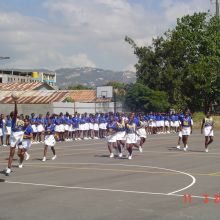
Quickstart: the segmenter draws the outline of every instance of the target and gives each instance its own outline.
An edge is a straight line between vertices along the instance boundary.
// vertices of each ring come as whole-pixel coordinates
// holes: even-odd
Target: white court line
[[[92,165],[111,166],[115,166],[132,167],[145,168],[158,169],[172,172],[177,173],[188,176],[189,177],[192,179],[192,182],[188,185],[180,189],[173,191],[169,193],[165,193],[165,194],[172,195],[179,192],[183,191],[193,186],[196,182],[196,178],[193,176],[191,174],[180,171],[175,170],[171,169],[164,168],[152,166],[139,165],[123,164],[114,164],[98,163],[71,163],[73,165]],[[67,163],[54,163],[54,165],[59,164],[67,164]]]
[[[82,187],[74,186],[76,187],[68,186],[59,185],[43,184],[35,183],[23,182],[5,181],[4,183],[14,184],[25,185],[37,186],[50,187],[55,188],[72,189],[84,190],[97,191],[115,192],[127,193],[138,194],[155,195],[169,196],[178,197],[182,197],[185,195],[178,194],[160,193],[152,192],[140,191],[122,190],[117,189],[99,188],[92,188]],[[205,198],[201,196],[191,195],[192,198],[204,199]],[[209,199],[215,200],[214,199],[216,198],[210,197],[206,197]]]

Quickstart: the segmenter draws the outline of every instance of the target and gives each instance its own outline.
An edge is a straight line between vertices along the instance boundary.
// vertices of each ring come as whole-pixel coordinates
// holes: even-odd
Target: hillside
[[[56,70],[55,70],[57,74],[57,85],[61,88],[66,88],[71,85],[84,84],[82,85],[88,86],[92,86],[92,87],[96,86],[100,86],[105,84],[109,82],[110,81],[116,81],[126,83],[136,82],[136,77],[134,72],[128,71],[120,71],[116,72],[116,71],[107,70],[96,68],[85,67],[83,68],[63,68]]]

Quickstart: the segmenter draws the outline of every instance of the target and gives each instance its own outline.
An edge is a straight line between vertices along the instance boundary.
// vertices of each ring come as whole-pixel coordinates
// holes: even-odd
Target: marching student
[[[124,150],[126,138],[125,125],[125,123],[121,115],[119,115],[118,120],[116,123],[117,127],[117,135],[116,133],[117,146],[119,153],[118,155],[120,159],[123,156],[122,151],[122,147]]]
[[[44,129],[44,119],[42,118],[42,114],[39,114],[39,117],[36,119],[37,129],[38,134],[37,135],[38,143],[43,143],[42,138],[43,133]]]
[[[145,128],[145,124],[144,117],[145,116],[141,115],[139,121],[137,125],[137,132],[136,132],[140,139],[139,150],[141,152],[143,152],[143,144],[144,144],[147,137],[146,129]]]
[[[184,113],[184,116],[180,118],[180,130],[182,133],[182,141],[184,145],[184,151],[187,151],[188,147],[188,138],[192,132],[192,120],[189,114],[189,112],[187,109]]]
[[[117,126],[113,116],[110,116],[109,121],[107,124],[107,135],[106,140],[107,138],[107,143],[108,149],[110,153],[110,158],[114,158],[113,148],[115,148],[116,150],[117,145],[116,147],[117,137]]]
[[[104,138],[106,135],[106,122],[107,122],[104,114],[102,112],[99,118],[99,132],[100,138]]]
[[[125,124],[126,132],[127,136],[126,134],[126,146],[129,154],[128,155],[128,159],[131,160],[132,158],[132,153],[133,149],[132,151],[133,146],[135,146],[137,142],[136,133],[136,123],[134,121],[134,116],[132,113],[130,117],[129,116],[129,121]]]
[[[201,130],[201,134],[204,134],[205,138],[205,152],[209,153],[208,152],[208,146],[213,142],[214,130],[213,132],[214,124],[214,119],[210,113],[211,112],[207,112],[206,116],[202,121]]]
[[[25,155],[26,155],[26,159],[27,161],[30,157],[30,156],[27,152],[30,148],[31,147],[31,143],[33,136],[33,129],[30,123],[30,120],[26,118],[25,120],[24,118],[24,123],[23,130],[24,134],[23,135],[23,139],[21,143],[19,143],[18,147],[18,151],[17,155],[19,156],[19,163],[18,167],[21,168],[23,167],[23,163]]]
[[[54,148],[56,141],[54,137],[55,133],[55,125],[53,124],[52,123],[50,119],[49,118],[48,123],[45,128],[45,136],[44,145],[45,143],[44,149],[44,153],[43,157],[42,162],[45,162],[47,160],[46,155],[47,155],[47,151],[48,147],[50,147],[52,151],[53,155],[52,160],[55,160],[57,156],[56,157],[55,146]]]
[[[19,119],[18,115],[17,104],[17,97],[12,97],[14,102],[14,110],[10,115],[12,119],[12,130],[10,138],[10,151],[8,161],[8,166],[5,171],[5,175],[7,176],[11,173],[11,169],[14,155],[15,153],[16,147],[18,147],[18,144],[22,142],[23,138],[24,131],[23,130],[24,123],[23,121]]]

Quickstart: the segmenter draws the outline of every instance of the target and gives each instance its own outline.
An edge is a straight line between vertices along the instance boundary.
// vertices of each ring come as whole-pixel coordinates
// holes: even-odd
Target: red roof
[[[70,96],[75,102],[109,102],[112,100],[109,98],[104,98],[106,99],[101,98],[97,98],[96,95],[96,90],[69,90]]]
[[[60,102],[64,101],[68,96],[69,98],[69,92],[67,91],[63,91],[59,90],[57,91],[54,90],[50,91],[27,91],[19,94],[20,98],[18,99],[18,103],[21,104],[49,104],[55,102]],[[6,104],[10,104],[14,102],[13,101],[10,95],[8,95],[4,97],[0,101],[0,103]],[[1,95],[1,90],[0,92],[0,97]]]
[[[49,89],[53,89],[54,88],[49,85],[45,83],[41,82],[33,82],[31,83],[0,83],[0,90],[7,91],[21,91],[32,90],[36,90],[37,88],[45,86],[46,87]]]

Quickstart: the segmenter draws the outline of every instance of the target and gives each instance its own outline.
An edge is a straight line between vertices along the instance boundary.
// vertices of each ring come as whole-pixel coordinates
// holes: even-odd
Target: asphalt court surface
[[[30,151],[31,157],[29,161],[25,161],[23,169],[16,168],[17,163],[15,159],[12,174],[8,177],[0,174],[1,180],[6,182],[0,182],[0,219],[76,219],[145,219],[219,219],[220,209],[220,200],[216,199],[214,195],[220,195],[220,150],[219,146],[220,132],[216,132],[214,142],[210,147],[209,153],[204,153],[204,137],[195,131],[189,139],[189,151],[185,152],[175,149],[177,141],[177,134],[167,135],[149,135],[145,145],[143,154],[134,149],[133,160],[114,158],[109,158],[105,140],[91,140],[60,143],[56,144],[57,160],[51,161],[52,152],[48,151],[48,158],[47,162],[41,162],[43,151],[43,145],[33,145]],[[0,148],[0,167],[2,171],[6,166],[9,148]],[[191,201],[183,199],[185,194]]]

